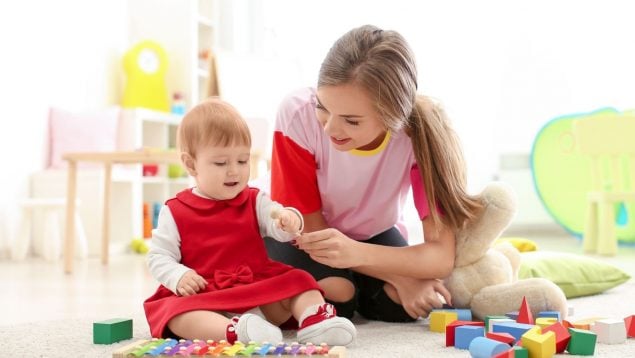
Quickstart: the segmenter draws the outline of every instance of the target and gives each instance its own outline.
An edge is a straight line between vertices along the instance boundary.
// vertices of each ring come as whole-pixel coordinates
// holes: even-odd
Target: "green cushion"
[[[535,277],[542,277],[550,280],[560,287],[568,298],[578,297],[600,293],[625,282],[632,278],[629,274],[614,266],[590,257],[574,254],[544,251],[534,251],[521,253],[522,258],[519,273],[519,279]]]

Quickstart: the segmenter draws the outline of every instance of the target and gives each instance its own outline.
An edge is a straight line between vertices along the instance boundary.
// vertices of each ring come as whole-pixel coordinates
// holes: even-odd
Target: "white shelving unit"
[[[136,0],[128,2],[130,22],[129,31],[130,47],[139,41],[150,39],[160,44],[165,50],[168,56],[167,86],[170,96],[176,92],[182,93],[188,109],[207,96],[207,90],[209,75],[209,63],[200,59],[201,52],[207,50],[214,50],[217,43],[218,33],[218,21],[217,0]]]
[[[154,203],[164,204],[165,200],[176,195],[180,191],[190,186],[190,179],[186,177],[171,178],[169,174],[168,165],[159,165],[156,176],[143,176],[143,166],[139,164],[124,167],[119,171],[113,171],[113,183],[127,183],[131,187],[129,194],[131,206],[128,210],[120,207],[114,215],[129,212],[132,218],[140,218],[134,221],[131,231],[133,237],[143,237],[143,203],[148,203],[151,214]],[[183,116],[139,108],[123,110],[119,126],[119,147],[123,150],[136,150],[142,148],[153,150],[176,150],[176,130]],[[114,217],[113,222],[118,221]]]

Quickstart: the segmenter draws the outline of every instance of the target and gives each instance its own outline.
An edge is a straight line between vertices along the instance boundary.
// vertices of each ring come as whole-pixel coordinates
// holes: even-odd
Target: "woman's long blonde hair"
[[[345,34],[334,43],[322,64],[319,74],[318,87],[346,84],[353,84],[361,86],[373,100],[386,128],[395,131],[404,129],[411,139],[414,153],[421,175],[427,196],[428,203],[434,223],[443,222],[455,231],[462,227],[475,216],[482,206],[478,197],[469,195],[466,190],[466,168],[459,140],[447,116],[439,105],[426,96],[417,95],[417,73],[414,55],[404,38],[398,32],[382,30],[370,24],[353,29]],[[442,215],[432,208],[441,207]]]

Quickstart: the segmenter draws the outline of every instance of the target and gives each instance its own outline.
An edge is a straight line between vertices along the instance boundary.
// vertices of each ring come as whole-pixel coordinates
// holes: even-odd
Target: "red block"
[[[544,328],[542,331],[543,334],[549,331],[555,332],[556,344],[556,353],[563,353],[567,347],[570,340],[570,334],[568,330],[564,325],[559,322],[553,324]]]
[[[635,315],[632,315],[625,318],[625,322],[627,334],[628,337],[635,338]]]
[[[455,331],[456,327],[461,326],[484,326],[484,322],[468,321],[461,321],[457,320],[452,322],[446,326],[446,347],[453,346],[455,345]]]
[[[524,296],[518,313],[518,317],[515,321],[519,323],[529,324],[533,325],[535,322],[532,314],[528,304],[525,297]]]
[[[509,344],[510,346],[514,345],[515,339],[511,334],[504,332],[490,332],[486,334],[486,338],[492,339],[503,343]]]
[[[510,350],[503,352],[493,357],[496,358],[515,358],[515,353],[513,349],[510,349]]]

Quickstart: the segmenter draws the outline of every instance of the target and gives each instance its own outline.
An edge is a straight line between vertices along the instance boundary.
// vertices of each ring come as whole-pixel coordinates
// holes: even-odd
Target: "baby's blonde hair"
[[[251,138],[249,129],[247,123],[236,109],[228,103],[216,97],[212,97],[203,101],[190,110],[184,117],[177,130],[177,147],[180,152],[189,154],[192,158],[196,158],[196,152],[199,147],[208,145],[217,146],[243,145],[251,148]]]

